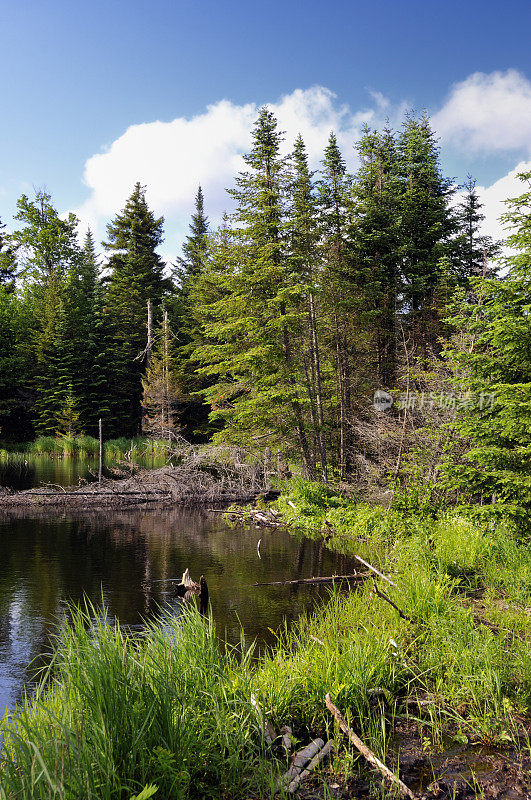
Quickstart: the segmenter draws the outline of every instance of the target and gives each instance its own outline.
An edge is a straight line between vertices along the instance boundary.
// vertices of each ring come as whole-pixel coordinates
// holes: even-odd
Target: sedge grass
[[[531,548],[500,522],[470,520],[462,514],[447,513],[435,518],[407,518],[399,511],[374,510],[298,486],[293,503],[317,529],[324,515],[337,515],[330,543],[345,552],[360,553],[393,577],[396,586],[381,585],[406,618],[372,592],[371,582],[349,594],[332,591],[327,602],[313,615],[280,632],[275,646],[253,660],[243,644],[238,651],[218,645],[212,622],[191,609],[159,626],[149,625],[143,639],[128,639],[103,619],[90,625],[86,614],[74,613],[72,624],[62,632],[51,682],[16,710],[11,721],[2,723],[6,755],[0,767],[0,798],[121,798],[148,795],[170,798],[270,796],[276,773],[283,766],[265,758],[262,731],[250,698],[254,695],[276,727],[290,723],[301,744],[318,735],[331,736],[335,727],[323,703],[328,691],[359,735],[385,761],[395,713],[408,714],[407,697],[424,696],[422,729],[429,729],[431,745],[440,747],[449,735],[474,742],[529,747],[521,739],[521,720],[531,709],[531,642],[529,628]],[[346,746],[335,761],[343,772],[356,769],[356,758]],[[481,597],[481,616],[475,602]]]

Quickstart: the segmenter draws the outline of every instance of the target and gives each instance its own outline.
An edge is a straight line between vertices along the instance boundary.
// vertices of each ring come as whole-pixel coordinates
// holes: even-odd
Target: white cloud
[[[521,73],[512,68],[504,72],[496,71],[489,74],[478,72],[471,75],[461,82],[454,85],[445,104],[432,118],[433,126],[445,141],[451,141],[469,152],[497,152],[511,150],[524,150],[531,153],[531,82]]]
[[[100,239],[104,234],[104,223],[122,208],[136,180],[146,185],[148,201],[155,213],[165,215],[167,238],[164,249],[176,254],[187,229],[198,183],[204,188],[206,210],[214,224],[231,202],[225,190],[233,184],[234,176],[245,166],[241,156],[250,148],[252,127],[258,112],[258,104],[236,105],[225,99],[207,107],[205,112],[189,119],[180,116],[169,122],[150,122],[131,126],[104,151],[89,158],[85,164],[84,180],[91,192],[89,198],[76,212],[82,221],[82,232],[89,224]],[[285,131],[284,151],[291,149],[296,135],[301,133],[305,141],[311,164],[315,168],[320,161],[331,130],[335,131],[340,146],[350,166],[354,166],[355,158],[353,147],[364,122],[377,127],[387,114],[396,122],[402,115],[403,107],[394,109],[380,93],[371,93],[373,104],[366,109],[353,112],[348,105],[338,103],[335,95],[325,87],[315,86],[308,89],[297,89],[269,106],[278,119],[280,130]]]
[[[478,186],[477,191],[484,206],[482,210],[485,215],[483,227],[483,233],[489,235],[495,240],[504,239],[510,231],[500,220],[501,215],[508,211],[503,200],[520,196],[527,188],[518,177],[519,173],[531,171],[531,161],[523,161],[507,174],[488,187]]]

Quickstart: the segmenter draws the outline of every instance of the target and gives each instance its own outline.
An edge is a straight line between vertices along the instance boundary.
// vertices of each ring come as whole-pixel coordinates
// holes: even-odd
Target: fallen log
[[[338,576],[316,577],[294,580],[274,581],[251,584],[247,587],[277,586],[322,584],[328,584],[343,581],[351,582],[349,581],[360,582],[368,577],[368,573],[354,573],[356,574]]]
[[[325,698],[325,703],[328,709],[333,715],[337,721],[342,731],[348,736],[350,740],[371,765],[377,768],[385,778],[395,787],[399,790],[400,794],[409,798],[409,800],[416,800],[414,793],[382,762],[377,757],[349,727],[345,719],[339,710],[332,702],[328,692]]]
[[[324,741],[320,738],[316,738],[308,745],[293,755],[291,764],[289,768],[279,779],[274,793],[280,792],[284,788],[288,787],[301,773],[304,769],[321,750],[324,746]]]
[[[294,793],[299,786],[301,782],[313,772],[326,757],[330,752],[334,744],[334,740],[329,740],[309,763],[305,769],[291,781],[288,787],[288,793]]]

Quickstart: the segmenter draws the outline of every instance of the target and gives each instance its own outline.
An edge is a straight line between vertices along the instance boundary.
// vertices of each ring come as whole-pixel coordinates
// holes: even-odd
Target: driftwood
[[[288,793],[294,793],[302,781],[313,772],[328,755],[334,745],[334,740],[329,740],[314,757],[302,772],[291,781],[288,787]]]
[[[282,523],[279,519],[279,514],[273,509],[265,509],[247,508],[227,511],[222,509],[207,509],[212,513],[224,513],[232,522],[237,520],[253,522],[256,526],[279,527]]]
[[[291,764],[286,773],[280,777],[276,787],[276,793],[289,786],[292,782],[297,777],[319,752],[324,746],[324,741],[320,738],[316,738],[308,745],[293,755]]]
[[[82,489],[69,488],[56,490],[43,488],[9,493],[0,492],[0,508],[4,510],[21,507],[33,507],[66,508],[70,510],[89,510],[124,507],[135,504],[149,503],[195,505],[228,504],[238,502],[251,502],[260,496],[278,496],[278,492],[266,492],[263,464],[255,460],[247,462],[235,458],[234,453],[227,449],[203,446],[199,448],[187,446],[186,450],[175,454],[180,463],[156,469],[142,469],[134,466],[129,474],[118,480],[108,479],[84,485]]]
[[[280,732],[282,739],[282,746],[284,750],[286,756],[289,756],[293,743],[292,738],[292,731],[291,727],[286,725],[286,726],[281,727]]]
[[[364,743],[349,727],[345,719],[339,710],[332,702],[329,693],[325,698],[325,702],[328,709],[333,715],[337,721],[342,731],[348,736],[350,740],[369,763],[380,771],[384,778],[388,780],[393,786],[397,788],[402,795],[409,798],[409,800],[416,800],[414,793],[382,762],[376,756]]]
[[[339,576],[315,577],[303,579],[278,581],[266,582],[250,584],[249,587],[274,586],[285,586],[310,585],[317,584],[315,585],[328,584],[344,581],[349,582],[360,582],[367,577],[367,573],[355,573],[355,574]]]
[[[381,572],[366,561],[357,555],[353,556],[361,563],[381,578],[383,579],[396,588],[398,588],[396,584],[388,577],[381,573]]]

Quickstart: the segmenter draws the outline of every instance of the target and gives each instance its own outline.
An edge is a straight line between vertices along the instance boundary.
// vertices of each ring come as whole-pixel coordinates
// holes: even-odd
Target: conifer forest
[[[473,175],[462,184],[442,171],[438,142],[427,114],[407,113],[396,129],[365,127],[355,146],[357,168],[352,175],[333,131],[315,170],[301,135],[289,142],[269,107],[259,109],[243,168],[227,188],[227,211],[217,227],[209,219],[209,194],[198,184],[182,251],[163,261],[164,221],[148,204],[149,186],[134,184],[123,208],[117,208],[101,243],[89,229],[82,242],[78,218],[59,213],[48,190],[21,195],[13,223],[0,222],[0,800],[201,800],[205,798],[335,800],[406,797],[412,800],[527,800],[531,791],[531,171],[518,174],[519,194],[505,198],[504,242],[484,235],[484,209]],[[46,482],[35,472],[46,461]]]
[[[199,185],[187,238],[173,263],[164,264],[159,254],[164,222],[147,206],[146,187],[137,182],[125,205],[108,224],[105,242],[97,243],[89,230],[80,245],[75,215],[60,216],[48,191],[19,198],[15,231],[0,233],[0,436],[4,442],[21,442],[45,435],[96,435],[100,417],[106,437],[183,436],[190,442],[226,442],[271,450],[300,465],[304,477],[386,490],[396,482],[412,487],[428,483],[431,502],[493,503],[518,520],[529,511],[529,391],[529,175],[522,175],[522,197],[507,199],[506,221],[511,255],[481,233],[482,207],[471,175],[462,187],[441,173],[438,146],[427,115],[407,114],[399,130],[366,128],[355,146],[360,163],[356,174],[348,174],[335,134],[331,133],[318,171],[310,171],[303,138],[287,143],[271,111],[263,107],[255,123],[245,167],[228,188],[233,210],[216,230],[208,223],[208,202]]]

